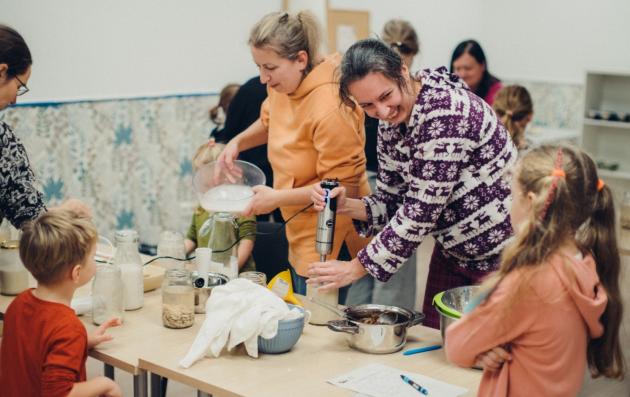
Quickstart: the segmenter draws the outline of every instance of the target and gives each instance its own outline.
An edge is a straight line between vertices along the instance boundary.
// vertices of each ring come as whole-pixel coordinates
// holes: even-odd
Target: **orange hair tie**
[[[603,180],[600,178],[599,180],[598,178],[597,189],[599,191],[600,191],[604,188],[605,184]]]
[[[555,177],[562,177],[562,178],[566,177],[566,174],[564,170],[557,168],[552,171],[551,175]]]

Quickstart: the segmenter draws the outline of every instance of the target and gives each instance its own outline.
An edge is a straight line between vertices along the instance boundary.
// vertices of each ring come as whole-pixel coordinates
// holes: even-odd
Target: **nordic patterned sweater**
[[[505,176],[516,160],[516,149],[490,107],[466,87],[456,76],[448,74],[445,67],[434,70],[419,71],[415,77],[422,85],[407,125],[394,125],[380,121],[378,133],[378,176],[376,194],[362,198],[367,214],[367,222],[354,221],[357,231],[364,236],[376,235],[367,247],[358,253],[359,260],[369,273],[382,282],[388,280],[413,253],[427,234],[431,234],[443,248],[444,254],[466,270],[484,272],[495,270],[498,263],[498,256],[512,233],[509,217],[510,188]]]

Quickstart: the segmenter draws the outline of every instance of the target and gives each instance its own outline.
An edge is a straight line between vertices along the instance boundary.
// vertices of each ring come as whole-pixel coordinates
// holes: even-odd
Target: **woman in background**
[[[228,84],[221,90],[218,103],[209,110],[209,116],[211,121],[215,124],[215,128],[210,132],[210,138],[219,143],[225,143],[230,139],[225,137],[225,124],[229,108],[232,101],[240,87],[240,84]]]
[[[533,114],[533,105],[531,97],[527,89],[518,85],[509,85],[501,89],[496,96],[493,107],[497,115],[508,131],[519,152],[527,149],[529,145],[525,133],[526,126],[532,120]]]
[[[268,96],[262,106],[260,118],[229,142],[219,158],[229,169],[240,152],[267,143],[268,155],[274,174],[274,187],[258,186],[254,188],[255,194],[245,215],[268,213],[280,207],[284,219],[289,219],[309,204],[312,185],[326,178],[337,178],[353,198],[370,193],[365,170],[363,115],[360,109],[342,105],[339,99],[335,73],[341,57],[337,54],[325,57],[320,54],[321,37],[319,26],[311,13],[303,12],[293,15],[281,11],[265,15],[252,29],[249,42],[253,58],[259,68],[261,82],[267,85]],[[317,213],[310,208],[285,224],[295,291],[302,294],[306,292],[305,278],[308,264],[320,258],[315,249]],[[353,256],[366,242],[358,236],[349,217],[341,215],[337,217],[331,258],[337,258],[344,242]]]
[[[46,211],[42,193],[36,188],[36,180],[33,172],[24,146],[6,123],[0,121],[0,221],[6,217],[16,228],[20,228],[24,223],[37,217],[41,212]],[[32,57],[27,44],[19,33],[6,25],[0,25],[0,111],[16,103],[17,97],[29,92],[27,85],[31,75]],[[84,203],[75,199],[70,199],[61,204],[60,208],[71,210],[83,216],[91,217],[91,211]]]
[[[493,104],[495,96],[502,86],[500,80],[491,74],[488,69],[485,53],[478,42],[474,40],[467,40],[457,45],[452,55],[450,67],[450,72],[459,76],[468,86],[474,93],[486,101],[489,105]]]
[[[416,281],[417,259],[415,252],[400,269],[386,283],[379,281],[369,274],[354,282],[349,290],[346,301],[346,305],[355,305],[369,303],[398,306],[413,309],[416,301]],[[381,37],[384,42],[390,45],[392,49],[398,52],[407,68],[411,70],[414,58],[419,53],[420,43],[416,31],[409,22],[401,19],[391,19],[384,25]],[[378,164],[377,153],[378,119],[373,118],[366,114],[365,119],[366,142],[365,149],[367,161],[367,169],[368,179],[372,192],[376,191]]]

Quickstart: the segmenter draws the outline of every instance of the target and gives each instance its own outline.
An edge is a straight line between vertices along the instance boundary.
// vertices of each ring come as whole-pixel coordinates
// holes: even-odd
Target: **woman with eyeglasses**
[[[313,15],[308,12],[293,14],[276,12],[264,16],[251,30],[249,41],[252,56],[260,71],[260,81],[267,86],[268,96],[262,106],[259,119],[229,142],[218,160],[230,168],[240,152],[266,143],[274,177],[274,187],[258,186],[254,188],[255,194],[245,215],[268,213],[279,207],[284,219],[289,219],[310,203],[311,186],[326,178],[337,178],[353,198],[370,192],[365,170],[363,114],[359,108],[352,109],[341,103],[337,94],[338,88],[335,78],[335,72],[340,60],[340,55],[323,56],[319,51],[322,42],[319,26]],[[289,261],[291,265],[294,289],[300,294],[306,291],[305,275],[308,264],[320,257],[315,248],[317,213],[310,208],[286,223],[286,233],[289,244]],[[367,243],[357,235],[348,216],[337,216],[331,257],[336,259],[344,242],[352,255]]]
[[[386,283],[379,281],[368,274],[353,283],[348,292],[346,305],[354,305],[372,303],[395,306],[413,308],[416,300],[416,255],[414,254],[406,262]],[[399,54],[407,68],[411,70],[414,59],[420,50],[420,44],[418,36],[414,28],[408,21],[400,19],[393,19],[386,22],[382,29],[381,39]],[[378,168],[377,149],[377,141],[379,120],[366,114],[365,119],[366,144],[365,149],[368,179],[372,192],[376,191],[376,184]]]
[[[25,222],[33,219],[42,212],[46,210],[42,194],[36,187],[35,178],[24,146],[6,123],[0,120],[0,221],[6,217],[16,228],[20,228]],[[0,111],[16,103],[17,97],[30,91],[27,86],[31,73],[32,58],[29,48],[20,34],[8,26],[0,25]],[[59,207],[72,210],[86,217],[91,217],[91,211],[85,204],[75,199],[69,199]]]

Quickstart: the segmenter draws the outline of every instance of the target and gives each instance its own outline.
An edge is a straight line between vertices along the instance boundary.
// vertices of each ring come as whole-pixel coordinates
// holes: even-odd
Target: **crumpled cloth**
[[[258,335],[268,340],[277,334],[278,320],[298,318],[304,314],[297,309],[291,310],[284,301],[268,289],[245,279],[239,278],[231,281],[224,285],[213,288],[212,292],[206,303],[206,318],[188,352],[178,365],[186,369],[205,355],[218,357],[226,344],[228,351],[238,344],[243,343],[249,356],[258,358]]]

